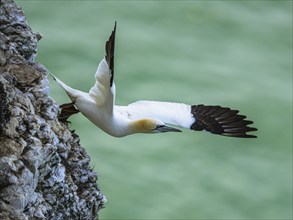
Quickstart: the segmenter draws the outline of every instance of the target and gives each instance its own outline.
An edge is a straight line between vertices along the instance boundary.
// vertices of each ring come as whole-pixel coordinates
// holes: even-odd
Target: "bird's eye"
[[[161,130],[159,129],[165,127],[165,125],[164,125],[158,125],[152,130]]]

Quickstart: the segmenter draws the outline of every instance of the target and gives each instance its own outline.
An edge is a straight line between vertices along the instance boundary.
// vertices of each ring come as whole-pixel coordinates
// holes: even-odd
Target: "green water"
[[[18,4],[22,6],[26,12],[29,23],[35,32],[40,32],[44,37],[39,44],[39,54],[37,60],[46,66],[50,71],[73,87],[86,91],[94,84],[93,75],[98,64],[104,55],[104,44],[112,30],[115,19],[118,23],[116,43],[116,70],[117,104],[126,104],[140,99],[170,101],[178,101],[193,104],[218,104],[239,109],[253,121],[258,129],[258,139],[235,139],[216,136],[207,133],[187,131],[179,134],[175,133],[156,135],[136,135],[118,139],[105,134],[81,115],[73,116],[71,128],[76,130],[81,139],[81,143],[91,155],[92,163],[99,175],[99,185],[108,198],[105,209],[100,212],[100,219],[292,219],[292,1],[127,1],[19,1]],[[51,95],[59,103],[68,102],[67,95],[52,81]]]

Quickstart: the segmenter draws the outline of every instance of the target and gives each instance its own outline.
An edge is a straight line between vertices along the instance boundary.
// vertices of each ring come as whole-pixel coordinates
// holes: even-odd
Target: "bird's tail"
[[[80,91],[77,90],[72,88],[56,77],[55,75],[48,71],[48,72],[52,77],[66,92],[69,97],[73,102],[75,101],[77,97],[80,92]]]

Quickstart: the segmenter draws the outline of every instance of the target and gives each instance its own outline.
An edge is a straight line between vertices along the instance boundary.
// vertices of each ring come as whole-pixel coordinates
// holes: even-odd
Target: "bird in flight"
[[[247,133],[258,129],[247,125],[253,124],[251,120],[246,120],[246,116],[238,114],[239,110],[233,110],[227,107],[223,107],[216,105],[206,105],[200,104],[196,105],[192,105],[180,103],[152,101],[138,101],[125,106],[121,106],[115,105],[114,63],[115,38],[116,30],[116,21],[114,28],[105,46],[106,55],[99,64],[95,74],[95,84],[88,93],[77,90],[72,88],[50,73],[57,82],[66,92],[72,102],[61,105],[61,112],[58,118],[64,122],[72,115],[80,112],[93,123],[102,130],[111,135],[117,137],[121,137],[132,134],[141,133],[182,132],[177,127],[187,128],[196,131],[206,131],[214,134],[231,137],[252,138],[257,136]]]

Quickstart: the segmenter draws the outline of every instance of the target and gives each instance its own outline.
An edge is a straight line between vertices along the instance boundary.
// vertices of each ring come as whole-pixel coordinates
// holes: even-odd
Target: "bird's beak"
[[[171,127],[164,125],[158,125],[155,129],[156,131],[161,132],[182,132],[181,130]]]

